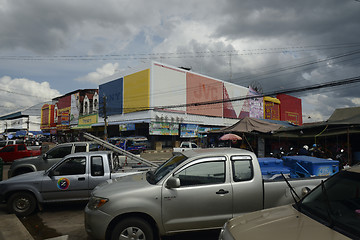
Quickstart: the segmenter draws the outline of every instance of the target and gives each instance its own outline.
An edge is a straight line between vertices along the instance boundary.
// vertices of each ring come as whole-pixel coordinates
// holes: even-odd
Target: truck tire
[[[151,227],[149,223],[144,220],[140,218],[135,217],[131,217],[123,220],[118,223],[117,223],[112,232],[111,237],[112,240],[124,239],[145,240],[153,240],[154,236],[153,237],[154,234]]]
[[[37,201],[33,194],[26,192],[18,192],[11,195],[7,202],[7,207],[9,212],[14,214],[18,216],[27,216],[31,214],[35,211]]]

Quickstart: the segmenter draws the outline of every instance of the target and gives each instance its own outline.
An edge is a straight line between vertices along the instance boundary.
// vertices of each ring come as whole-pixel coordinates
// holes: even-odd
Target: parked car
[[[6,163],[10,163],[17,159],[28,157],[37,156],[41,154],[41,149],[34,150],[30,149],[29,150],[25,144],[13,144],[11,145],[7,145],[0,149],[0,158]]]
[[[245,150],[233,148],[212,148],[189,150],[176,154],[154,171],[150,171],[134,178],[125,176],[112,181],[105,182],[94,189],[88,204],[85,209],[85,227],[88,234],[97,239],[117,239],[121,236],[139,236],[135,239],[152,239],[159,235],[167,235],[178,232],[220,228],[229,219],[237,215],[266,208],[288,204],[292,201],[289,187],[284,180],[263,180],[259,163],[255,154]],[[327,177],[320,178],[294,179],[289,180],[299,195],[316,186]]]
[[[26,216],[34,212],[38,204],[42,204],[52,202],[77,201],[85,201],[89,199],[91,190],[98,184],[107,180],[126,175],[133,175],[145,169],[138,168],[132,169],[129,168],[123,169],[118,156],[114,156],[111,151],[99,151],[97,152],[81,152],[68,155],[56,164],[46,171],[41,171],[29,173],[14,177],[0,182],[0,200],[7,205],[9,212],[14,213],[19,216]],[[147,170],[150,168],[144,168]]]
[[[197,144],[193,142],[185,141],[187,142],[181,142],[180,147],[178,148],[173,148],[173,152],[180,152],[192,149],[194,149],[198,148]]]
[[[35,171],[46,170],[59,161],[64,157],[69,154],[79,152],[84,152],[95,151],[99,150],[99,145],[92,142],[74,142],[70,143],[66,143],[60,144],[54,147],[45,153],[41,155],[33,157],[23,158],[15,160],[11,165],[8,171],[8,178],[22,174]]]
[[[291,205],[268,209],[246,214],[229,220],[224,226],[220,234],[219,240],[258,239],[278,240],[281,239],[296,239],[300,240],[304,239],[360,239],[360,164],[349,169],[339,172],[318,186],[301,200]]]
[[[133,137],[118,137],[110,138],[109,141],[111,143],[118,147],[119,147],[124,150],[134,154],[139,154],[147,149],[149,145],[148,139],[145,137],[139,136],[135,136]]]

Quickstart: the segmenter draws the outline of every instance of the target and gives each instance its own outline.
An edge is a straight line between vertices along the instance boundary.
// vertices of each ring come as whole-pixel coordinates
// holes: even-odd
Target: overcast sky
[[[105,77],[134,68],[146,61],[153,60],[176,66],[191,67],[192,71],[247,87],[252,84],[261,87],[264,93],[308,86],[360,76],[360,2],[356,0],[304,0],[300,1],[278,0],[230,0],[226,1],[204,0],[183,1],[111,0],[94,1],[86,0],[64,0],[60,1],[38,0],[0,0],[0,114],[12,112],[78,89],[97,88]],[[293,96],[302,98],[304,122],[326,120],[336,108],[360,106],[360,83],[299,93]]]

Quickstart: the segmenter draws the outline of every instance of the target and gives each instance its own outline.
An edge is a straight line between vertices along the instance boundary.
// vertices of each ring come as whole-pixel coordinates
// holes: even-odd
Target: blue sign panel
[[[122,114],[123,110],[123,78],[121,78],[99,85],[99,115],[100,117],[104,117],[104,95],[106,98],[106,115],[109,116],[118,114]]]

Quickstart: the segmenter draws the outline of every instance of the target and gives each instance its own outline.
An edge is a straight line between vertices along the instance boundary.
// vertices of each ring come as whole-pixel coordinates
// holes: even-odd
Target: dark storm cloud
[[[73,79],[83,79],[82,83],[99,81],[96,76],[119,69],[135,66],[144,59],[151,60],[153,56],[160,56],[154,60],[177,66],[192,67],[192,71],[245,86],[255,83],[260,84],[265,92],[304,86],[347,78],[359,75],[360,54],[349,54],[360,49],[360,2],[352,0],[306,0],[300,1],[278,0],[237,0],[217,1],[211,0],[177,1],[107,0],[101,1],[79,0],[75,1],[21,0],[0,0],[0,45],[1,55],[33,56],[56,56],[49,61],[32,61],[28,63],[9,61],[0,64],[0,77],[11,74],[12,79],[18,78],[16,64],[22,64],[21,77],[37,80],[47,77],[52,86],[68,86],[59,92],[72,91]],[[335,107],[349,107],[360,103],[358,93],[360,89],[356,85],[296,94],[303,99],[304,111],[313,111],[312,115],[329,116]],[[87,62],[76,60],[77,56],[95,56],[100,55],[97,61]],[[63,55],[73,57],[68,61],[56,61],[56,57]],[[119,59],[103,57],[110,54],[120,55]],[[307,104],[311,105],[312,110],[307,110]],[[70,84],[60,83],[59,79]]]

